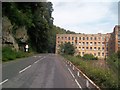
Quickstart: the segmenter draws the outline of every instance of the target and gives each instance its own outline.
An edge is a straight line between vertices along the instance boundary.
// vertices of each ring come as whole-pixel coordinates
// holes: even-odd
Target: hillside
[[[53,10],[52,3],[50,2],[3,2],[2,7],[2,18],[3,26],[2,24],[3,30],[2,39],[3,48],[6,47],[11,47],[13,51],[14,50],[18,52],[19,51],[24,51],[24,48],[25,44],[28,44],[30,48],[30,52],[46,53],[46,52],[53,53],[55,52],[55,44],[56,34],[61,33],[59,34],[66,33],[75,33],[68,30],[66,30],[57,26],[53,25],[53,22],[54,18],[52,17],[52,13],[54,9]]]

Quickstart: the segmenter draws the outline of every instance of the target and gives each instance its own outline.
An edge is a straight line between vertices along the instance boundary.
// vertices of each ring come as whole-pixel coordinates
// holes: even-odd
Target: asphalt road
[[[78,84],[77,84],[67,68],[65,63],[61,57],[54,54],[38,54],[40,55],[33,56],[31,57],[18,60],[6,63],[3,64],[2,81],[0,84],[4,88],[79,88]]]

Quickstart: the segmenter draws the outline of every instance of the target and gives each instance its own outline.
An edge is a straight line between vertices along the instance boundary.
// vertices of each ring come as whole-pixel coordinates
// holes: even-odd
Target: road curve
[[[27,58],[22,59],[3,64],[2,82],[0,84],[4,88],[80,88],[80,89],[82,88],[80,84],[77,81],[72,75],[66,64],[63,59],[59,56],[54,54],[41,54]]]

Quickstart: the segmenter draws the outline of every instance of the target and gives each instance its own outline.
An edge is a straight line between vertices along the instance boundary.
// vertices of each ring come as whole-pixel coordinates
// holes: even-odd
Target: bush
[[[13,60],[17,58],[21,58],[24,57],[32,55],[30,54],[32,53],[28,53],[20,51],[17,52],[17,51],[11,49],[13,48],[9,47],[3,47],[2,52],[2,61],[8,61]]]
[[[97,57],[93,57],[95,56],[91,54],[84,54],[84,56],[82,58],[86,60],[98,60],[98,58]]]
[[[81,58],[83,58],[79,55],[78,55],[75,57]]]
[[[2,59],[3,61],[14,60],[16,58],[15,51],[14,51],[9,47],[4,47],[2,50]]]

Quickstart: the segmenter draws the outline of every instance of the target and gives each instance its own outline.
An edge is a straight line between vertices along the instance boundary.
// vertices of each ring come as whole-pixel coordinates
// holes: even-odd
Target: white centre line
[[[73,78],[75,78],[75,77],[70,69],[68,68],[69,71]]]
[[[2,82],[0,84],[1,85],[8,81],[8,79],[7,79]]]
[[[37,60],[36,62],[33,63],[37,63],[41,60]]]
[[[25,70],[31,67],[31,65],[29,65],[29,66],[18,72],[21,73],[25,71]]]
[[[82,89],[81,85],[80,85],[76,79],[75,80],[76,84],[77,82],[78,87]]]

